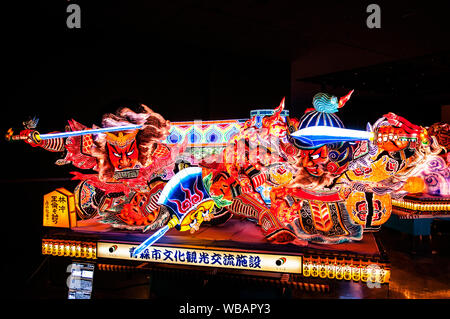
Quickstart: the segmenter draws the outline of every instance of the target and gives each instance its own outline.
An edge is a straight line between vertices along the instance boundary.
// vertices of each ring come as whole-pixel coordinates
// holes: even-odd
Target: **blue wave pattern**
[[[336,113],[338,110],[338,99],[336,96],[330,95],[326,93],[317,93],[313,98],[313,104],[315,109],[320,112],[329,113]]]

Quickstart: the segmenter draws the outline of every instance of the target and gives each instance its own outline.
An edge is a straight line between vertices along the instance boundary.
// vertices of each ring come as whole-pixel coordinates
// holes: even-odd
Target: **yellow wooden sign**
[[[70,192],[63,188],[59,188],[45,195],[44,194],[43,207],[43,226],[58,227],[67,228],[76,227],[76,219],[75,202],[74,195]]]

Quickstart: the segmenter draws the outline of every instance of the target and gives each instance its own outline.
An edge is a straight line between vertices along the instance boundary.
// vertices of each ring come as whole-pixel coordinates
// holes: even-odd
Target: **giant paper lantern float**
[[[298,239],[320,243],[339,243],[362,240],[363,232],[376,230],[389,219],[393,205],[401,205],[403,198],[414,192],[422,192],[442,197],[450,195],[449,172],[446,153],[449,128],[447,123],[437,123],[428,128],[413,124],[402,117],[391,113],[386,114],[372,125],[368,124],[366,131],[346,128],[336,112],[349,102],[353,90],[341,98],[325,93],[317,93],[313,99],[313,108],[308,108],[300,119],[293,118],[284,107],[285,100],[274,110],[254,110],[249,120],[225,120],[170,123],[160,115],[144,105],[139,113],[127,108],[120,108],[115,114],[104,114],[101,127],[89,128],[71,119],[66,132],[40,134],[36,129],[38,119],[33,119],[24,123],[24,129],[16,136],[11,128],[5,137],[9,140],[22,140],[34,146],[65,155],[56,164],[91,170],[90,174],[74,172],[74,179],[81,181],[75,190],[75,204],[79,219],[94,219],[112,227],[134,231],[154,231],[135,251],[135,255],[154,243],[172,228],[190,232],[192,237],[202,224],[224,222],[233,216],[246,217],[245,223],[256,221],[268,241],[283,243]],[[442,206],[444,214],[448,214],[447,206]]]

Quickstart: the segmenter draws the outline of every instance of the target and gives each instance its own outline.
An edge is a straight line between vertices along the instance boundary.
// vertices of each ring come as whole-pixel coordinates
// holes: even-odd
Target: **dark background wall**
[[[412,1],[378,2],[382,11],[382,29],[373,30],[366,27],[366,8],[370,1],[317,1],[307,4],[302,1],[245,0],[221,2],[199,1],[176,1],[96,2],[95,6],[87,1],[47,1],[2,5],[1,33],[2,53],[2,89],[0,134],[11,127],[18,131],[23,120],[36,114],[40,119],[38,128],[40,132],[63,130],[67,120],[72,118],[86,125],[99,124],[102,115],[128,103],[143,102],[170,120],[247,118],[251,109],[276,107],[284,96],[292,115],[300,117],[318,91],[323,91],[340,96],[355,88],[352,99],[339,114],[348,127],[361,128],[388,111],[396,112],[419,124],[428,125],[440,120],[441,106],[450,104],[449,79],[448,5]],[[8,143],[1,139],[1,175],[3,227],[7,246],[14,251],[3,266],[10,275],[8,279],[12,295],[21,296],[23,286],[41,261],[40,242],[42,211],[42,195],[62,185],[72,190],[76,183],[69,181],[71,168],[54,166],[57,155],[19,143]],[[81,29],[68,29],[66,25],[66,7],[71,2],[81,6]]]

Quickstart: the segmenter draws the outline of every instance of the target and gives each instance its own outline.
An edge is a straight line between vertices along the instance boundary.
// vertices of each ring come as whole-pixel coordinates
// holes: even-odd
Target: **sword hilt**
[[[386,133],[381,133],[377,131],[373,131],[373,137],[369,139],[375,143],[379,143],[386,142],[390,140],[405,141],[416,142],[420,141],[424,144],[428,144],[428,133],[426,129],[425,128],[421,128],[421,130],[415,130],[410,132],[402,133],[404,134]],[[380,135],[384,135],[383,137]]]
[[[381,137],[385,134],[381,134],[377,132],[373,132],[373,137],[370,138],[371,141],[375,143],[380,142],[385,142],[391,140],[407,141],[411,141],[414,142],[418,140],[418,136],[414,133],[410,134],[402,134],[400,135],[396,134],[392,134],[392,139],[388,133],[387,136]]]
[[[13,129],[9,129],[6,134],[5,137],[8,141],[25,141],[29,140],[31,143],[38,144],[42,141],[40,137],[40,135],[38,131],[30,130],[26,130],[21,132],[29,131],[28,134],[23,134],[14,135]]]

